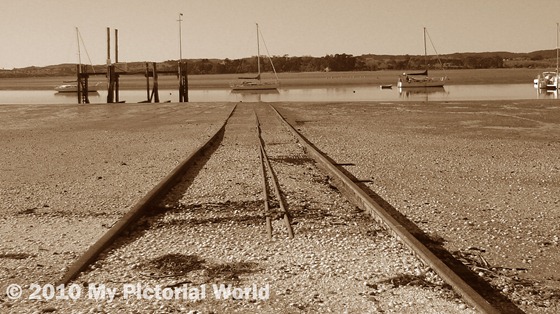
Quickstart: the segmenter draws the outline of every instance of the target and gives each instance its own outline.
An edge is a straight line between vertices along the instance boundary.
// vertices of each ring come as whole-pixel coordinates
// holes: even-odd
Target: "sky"
[[[270,0],[0,0],[0,68],[7,69],[78,62],[76,26],[82,36],[81,61],[86,64],[105,64],[107,59],[107,26],[111,29],[111,59],[114,59],[114,28],[119,30],[119,62],[178,60],[180,56],[179,32],[181,28],[182,55],[184,59],[203,58],[237,59],[256,55],[256,23],[258,23],[270,55],[278,56],[324,56],[328,54],[346,53],[357,56],[362,54],[419,55],[424,54],[423,27],[426,27],[436,50],[428,46],[428,53],[482,52],[491,51],[527,52],[556,48],[556,23],[560,21],[560,0]],[[261,43],[261,54],[267,53]],[[182,22],[177,21],[182,12]]]

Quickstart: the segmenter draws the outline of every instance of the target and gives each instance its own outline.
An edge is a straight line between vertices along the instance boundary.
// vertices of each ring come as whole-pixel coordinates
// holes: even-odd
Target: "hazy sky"
[[[113,37],[115,28],[119,30],[119,61],[162,61],[179,58],[179,13],[183,13],[183,58],[241,58],[256,55],[255,23],[258,22],[271,55],[309,56],[323,56],[327,54],[346,53],[355,55],[368,54],[423,54],[422,28],[426,26],[438,53],[498,51],[523,52],[556,48],[556,23],[560,21],[560,0],[288,0],[0,0],[0,68],[10,69],[15,67],[36,66],[78,62],[75,26],[79,29],[92,62],[98,64],[106,63],[106,28],[110,26]],[[86,53],[82,47],[82,62],[89,63]]]

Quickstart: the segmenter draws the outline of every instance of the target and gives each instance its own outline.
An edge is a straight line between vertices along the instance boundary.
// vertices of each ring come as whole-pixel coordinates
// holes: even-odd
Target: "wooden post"
[[[154,103],[159,103],[159,98],[158,79],[157,69],[156,66],[156,62],[153,62],[152,66],[153,68],[153,88],[152,93],[154,96]]]
[[[116,72],[115,75],[115,79],[114,77],[115,83],[115,100],[118,104],[119,100],[119,76]],[[118,64],[118,29],[115,29],[115,64]]]
[[[150,88],[149,83],[150,83],[149,78],[149,65],[146,61],[146,68],[145,72],[146,82],[147,102],[151,102],[150,92]]]
[[[78,104],[80,104],[84,103],[89,104],[89,94],[88,84],[89,74],[87,73],[82,73],[82,68],[81,64],[77,64],[77,88]]]
[[[115,83],[114,85],[115,73],[115,67],[114,65],[110,65],[108,68],[108,73],[109,79],[108,88],[107,103],[113,103],[114,101],[114,93],[115,93],[114,89]]]
[[[188,102],[188,83],[187,70],[187,66],[186,62],[180,62],[179,65],[179,81],[180,79],[179,86],[179,102]]]
[[[113,75],[111,67],[110,50],[110,29],[111,28],[107,27],[107,79],[108,83],[107,90],[108,91],[107,98],[107,103],[113,103]]]
[[[188,74],[187,69],[188,71],[187,63],[188,62],[184,61],[184,78],[185,82],[184,86],[185,92],[184,90],[185,96],[185,102],[189,102],[188,85]]]
[[[83,103],[89,104],[90,103],[89,98],[89,85],[88,87],[89,74],[86,73],[81,75],[85,76],[84,77],[84,87],[82,91]],[[80,88],[79,86],[78,88]]]
[[[77,71],[76,69],[77,77],[77,88],[78,104],[80,104],[82,103],[82,99],[81,94],[82,94],[81,87],[81,73],[80,68],[81,68],[80,64],[77,64]]]

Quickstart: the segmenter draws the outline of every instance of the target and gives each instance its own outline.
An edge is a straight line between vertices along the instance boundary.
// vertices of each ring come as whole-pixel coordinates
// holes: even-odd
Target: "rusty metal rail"
[[[465,281],[411,233],[397,220],[384,209],[381,205],[376,202],[363,190],[331,162],[320,152],[302,135],[278,112],[274,106],[270,105],[280,120],[292,133],[305,148],[307,153],[324,169],[334,178],[333,182],[339,190],[345,191],[350,200],[354,202],[357,206],[369,212],[372,217],[412,250],[422,261],[428,265],[447,283],[472,306],[484,313],[501,313],[501,311],[495,307]]]
[[[293,238],[294,234],[289,215],[284,200],[282,196],[277,178],[264,148],[264,142],[261,135],[260,123],[257,115],[255,111],[256,125],[259,147],[259,152],[261,163],[261,169],[263,180],[264,200],[267,229],[270,239],[272,236],[272,229],[269,205],[269,197],[267,189],[267,177],[265,167],[268,171],[271,179],[271,183],[281,211],[283,213],[284,223],[287,229],[289,238]]]
[[[268,188],[267,181],[265,161],[264,162],[265,155],[263,154],[261,133],[260,124],[256,112],[254,112],[255,116],[256,124],[256,130],[258,142],[259,150],[259,155],[261,168],[261,172],[263,185],[264,213],[266,219],[266,223],[267,233],[270,239],[272,237],[272,232],[273,232],[271,220],[271,213],[270,209]]]
[[[152,207],[157,205],[157,202],[161,200],[181,179],[186,172],[200,156],[204,154],[224,131],[227,123],[235,110],[236,106],[234,106],[226,119],[216,133],[200,146],[192,153],[145,196],[128,212],[122,217],[95,243],[77,260],[72,264],[57,285],[67,283],[73,279],[89,265],[95,261],[102,252],[106,249],[126,230],[130,227]]]

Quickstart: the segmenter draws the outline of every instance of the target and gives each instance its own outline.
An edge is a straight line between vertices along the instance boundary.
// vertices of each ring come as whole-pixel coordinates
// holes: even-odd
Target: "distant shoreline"
[[[375,86],[389,84],[396,86],[397,78],[404,71],[390,70],[381,71],[328,72],[278,73],[281,86],[291,88],[351,85],[370,85]],[[494,69],[436,70],[430,71],[430,76],[448,76],[447,85],[505,84],[532,84],[534,78],[546,69],[533,69],[521,68],[517,69],[506,68],[502,69]],[[52,77],[10,78],[0,78],[0,90],[50,90],[66,81],[76,79],[71,76],[56,76]],[[231,83],[238,82],[240,74],[215,74],[211,75],[189,75],[189,89],[228,89]],[[121,77],[120,85],[122,90],[138,90],[146,88],[146,80],[144,76],[131,76]],[[171,89],[178,88],[178,80],[176,76],[165,76],[161,75],[158,81],[160,89]],[[103,76],[90,78],[90,83],[101,82],[107,82]],[[263,73],[262,80],[273,80],[275,76],[271,73]],[[105,84],[101,84],[103,90]]]

